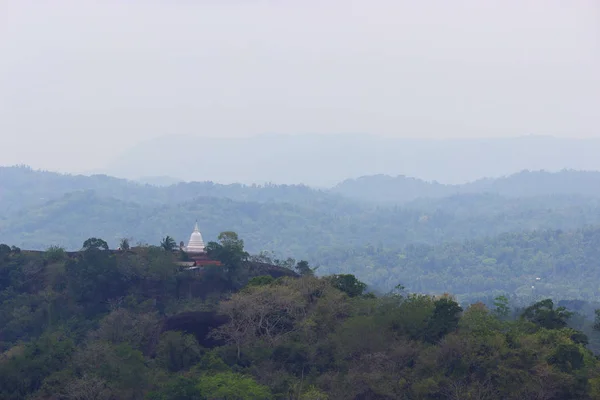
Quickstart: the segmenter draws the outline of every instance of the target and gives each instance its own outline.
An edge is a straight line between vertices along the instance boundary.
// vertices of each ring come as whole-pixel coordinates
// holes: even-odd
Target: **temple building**
[[[186,248],[185,251],[190,254],[198,254],[205,253],[205,245],[201,234],[198,227],[198,223],[196,222],[194,229],[190,237],[190,239]]]
[[[209,258],[206,252],[206,247],[201,233],[198,227],[198,223],[196,222],[194,229],[190,236],[187,246],[181,246],[181,250],[186,252],[190,261],[178,263],[178,264],[187,266],[190,269],[196,269],[205,266],[211,265],[222,266],[221,262],[217,260],[213,260]]]

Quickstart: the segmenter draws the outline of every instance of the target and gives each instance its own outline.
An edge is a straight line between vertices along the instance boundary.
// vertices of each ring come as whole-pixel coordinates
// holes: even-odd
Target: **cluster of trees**
[[[200,274],[176,268],[177,253],[157,246],[107,252],[104,240],[95,237],[86,241],[81,252],[69,253],[55,246],[40,254],[0,244],[0,398],[8,400],[103,400],[304,399],[520,399],[591,399],[600,397],[600,362],[586,346],[595,339],[574,328],[572,322],[579,315],[547,299],[520,310],[511,308],[507,299],[499,296],[492,305],[458,303],[452,296],[415,294],[400,286],[379,297],[368,291],[367,285],[349,273],[317,277],[307,261],[278,260],[297,274],[280,267],[276,277],[254,269],[268,261],[269,255],[249,256],[241,239],[233,232],[223,232],[218,242],[208,244],[210,255],[225,262],[224,268],[209,267]]]

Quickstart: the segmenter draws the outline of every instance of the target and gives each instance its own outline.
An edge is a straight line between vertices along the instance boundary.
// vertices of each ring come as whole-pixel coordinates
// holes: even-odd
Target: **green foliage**
[[[303,276],[310,275],[310,276],[314,275],[316,268],[314,269],[310,267],[308,262],[304,260],[302,260],[298,262],[294,268],[299,275]]]
[[[566,372],[570,372],[574,370],[578,370],[584,366],[584,354],[580,350],[579,346],[575,344],[559,344],[556,350],[549,358],[549,362],[554,365],[557,365],[562,371]]]
[[[495,298],[493,303],[495,307],[494,312],[500,319],[504,319],[508,317],[510,313],[509,301],[507,297],[502,295]]]
[[[47,332],[38,338],[24,345],[18,345],[12,348],[8,353],[0,356],[0,398],[8,400],[19,400],[34,392],[40,388],[45,378],[57,371],[68,366],[70,356],[74,350],[75,344],[70,338],[59,332]]]
[[[462,309],[458,303],[449,297],[444,297],[434,302],[434,308],[432,318],[427,329],[426,340],[430,342],[434,342],[438,341],[451,332],[455,330],[458,326]]]
[[[243,244],[237,235],[225,234],[216,248],[242,257],[226,256],[239,265],[186,271],[174,264],[177,257],[157,246],[118,251],[92,249],[68,255],[62,262],[48,262],[48,253],[16,252],[1,246],[0,273],[0,398],[9,400],[62,398],[67,399],[199,399],[405,399],[486,398],[492,400],[541,398],[556,399],[594,399],[600,392],[600,362],[586,347],[600,349],[590,316],[598,305],[570,300],[556,303],[544,299],[522,310],[522,318],[512,319],[508,296],[491,299],[492,312],[482,302],[463,307],[450,295],[413,294],[400,285],[385,295],[365,294],[366,285],[349,273],[320,278],[308,273],[299,277],[286,269],[245,262]],[[240,286],[234,286],[227,276],[235,271]]]
[[[88,238],[83,244],[82,249],[85,250],[90,250],[94,249],[101,250],[108,250],[109,248],[107,242],[101,239],[97,238]]]
[[[172,372],[176,372],[190,367],[196,363],[200,358],[201,352],[200,347],[194,336],[173,331],[167,331],[162,334],[158,343],[156,359],[160,365]]]
[[[565,307],[559,307],[555,308],[552,299],[545,299],[534,304],[526,308],[522,313],[521,317],[541,327],[548,329],[559,329],[567,326],[568,319],[574,314],[571,312],[567,311]]]
[[[126,251],[130,249],[130,242],[129,238],[122,238],[119,243],[119,248],[122,250]]]
[[[218,237],[219,242],[209,242],[206,247],[209,256],[214,257],[232,268],[238,268],[241,264],[244,261],[250,256],[244,249],[244,241],[238,237],[237,233],[229,231],[226,232],[221,232]]]
[[[50,246],[46,251],[45,257],[48,262],[57,262],[65,260],[67,256],[64,248],[57,246]]]
[[[166,237],[161,240],[160,246],[166,251],[170,252],[174,251],[177,247],[176,241],[170,236],[167,235]]]
[[[126,277],[119,267],[115,256],[106,252],[96,251],[96,247],[90,247],[79,258],[68,260],[65,267],[65,271],[67,275],[67,287],[70,295],[73,300],[83,305],[93,313],[106,309],[108,300],[123,295],[126,287]]]
[[[331,282],[332,286],[345,293],[350,297],[361,296],[368,286],[364,283],[359,281],[354,275],[348,274],[339,274],[330,276],[329,279]]]
[[[0,243],[0,257],[4,257],[8,256],[11,252],[11,247],[7,245],[2,243],[1,245]]]
[[[200,391],[205,398],[219,400],[265,400],[272,399],[272,395],[268,387],[258,384],[252,377],[230,372],[223,372],[211,376],[211,375],[201,377],[200,382],[197,386]]]
[[[179,260],[182,261],[189,261],[190,259],[190,258],[187,252],[182,249],[180,249],[179,254]]]
[[[204,400],[205,398],[197,387],[197,383],[195,379],[183,376],[177,376],[164,384],[159,388],[150,392],[146,396],[146,400]]]
[[[320,390],[316,387],[312,385],[309,388],[300,395],[299,400],[328,400],[329,396],[327,394]]]
[[[262,286],[271,284],[275,281],[273,277],[269,275],[261,275],[263,276],[258,276],[254,277],[249,280],[248,285],[249,287],[254,286]]]
[[[593,329],[597,331],[600,331],[600,309],[595,309],[597,310],[594,310],[595,317],[594,322]]]

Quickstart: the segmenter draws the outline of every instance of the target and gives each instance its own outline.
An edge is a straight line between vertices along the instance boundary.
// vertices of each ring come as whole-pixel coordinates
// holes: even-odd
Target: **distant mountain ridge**
[[[401,204],[425,198],[441,198],[459,194],[482,194],[487,193],[510,197],[524,197],[558,195],[577,195],[595,197],[600,197],[600,171],[586,171],[564,170],[558,172],[538,171],[525,171],[499,178],[483,178],[470,183],[454,185],[435,182],[428,182],[420,179],[403,176],[394,177],[385,175],[364,176],[354,179],[348,179],[333,187],[332,192],[354,199],[371,202]]]
[[[573,195],[600,197],[600,171],[581,171],[565,169],[557,172],[524,170],[514,174],[497,178],[481,178],[465,184],[446,184],[403,175],[393,176],[379,174],[347,179],[328,189],[320,189],[301,184],[221,184],[210,181],[167,183],[175,178],[157,177],[154,184],[103,175],[72,175],[46,171],[34,170],[26,166],[0,167],[0,208],[9,211],[42,203],[73,191],[92,190],[99,194],[126,201],[152,205],[171,204],[189,200],[199,196],[220,197],[243,201],[274,202],[286,202],[297,204],[331,201],[350,204],[354,201],[369,202],[376,204],[403,204],[419,199],[440,198],[461,194],[483,194],[487,193],[510,197],[524,197],[558,195]]]
[[[25,166],[15,166],[13,167],[0,167],[0,210],[11,212],[24,208],[43,204],[49,200],[59,198],[69,192],[91,190],[101,196],[105,196],[128,202],[134,202],[145,205],[175,204],[201,196],[229,198],[234,200],[266,202],[273,201],[283,201],[291,203],[308,203],[332,200],[343,201],[342,196],[302,185],[267,185],[219,184],[211,181],[197,182],[181,182],[167,186],[146,184],[130,180],[103,175],[71,175],[45,171],[34,170]]]
[[[533,135],[501,138],[428,139],[388,137],[369,134],[343,134],[260,135],[248,137],[199,137],[195,135],[172,135],[149,139],[121,152],[106,167],[103,173],[133,179],[142,176],[175,176],[187,181],[201,181],[210,180],[223,183],[241,182],[246,184],[271,182],[281,184],[301,183],[315,187],[330,187],[349,177],[378,174],[416,176],[429,181],[457,184],[473,181],[483,177],[501,177],[524,170],[538,170],[559,171],[565,168],[580,170],[600,170],[600,138],[583,139]]]

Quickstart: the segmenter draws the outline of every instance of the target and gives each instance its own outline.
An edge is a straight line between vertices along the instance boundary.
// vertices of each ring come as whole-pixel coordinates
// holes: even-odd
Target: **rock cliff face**
[[[228,322],[228,318],[224,315],[220,315],[213,311],[198,311],[196,312],[187,312],[174,315],[165,319],[163,327],[163,331],[171,330],[184,332],[188,334],[193,334],[202,346],[208,348],[223,345],[221,341],[213,339],[208,336],[211,330],[216,328]]]
[[[277,278],[286,276],[293,277],[299,277],[299,275],[293,271],[289,269],[274,265],[265,263],[255,262],[247,262],[245,265],[249,272],[252,277],[254,276],[269,275],[276,279]]]

